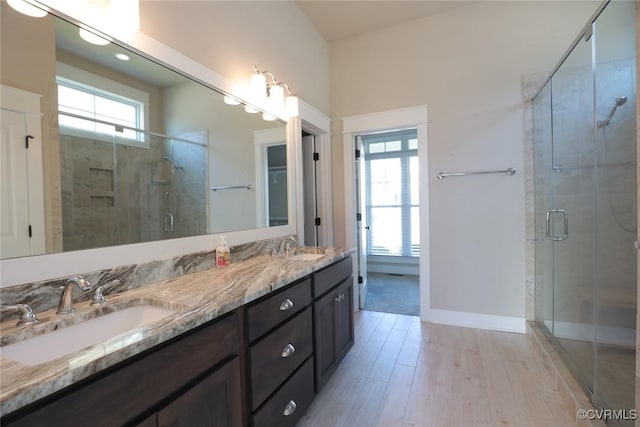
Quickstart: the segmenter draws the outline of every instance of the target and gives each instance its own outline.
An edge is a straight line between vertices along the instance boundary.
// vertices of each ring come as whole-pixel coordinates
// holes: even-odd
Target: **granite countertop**
[[[152,305],[170,309],[174,312],[153,323],[117,336],[105,342],[35,366],[27,366],[5,358],[0,347],[0,414],[7,414],[157,345],[233,310],[349,255],[352,251],[334,248],[319,251],[324,256],[311,261],[261,255],[231,265],[222,269],[215,268],[151,284],[117,294],[107,295],[107,305],[99,307],[91,306],[89,302],[76,303],[74,314],[62,316],[55,314],[55,309],[36,313],[41,323],[31,326],[15,327],[15,318],[0,323],[0,342],[2,346],[67,326],[127,307],[138,305]]]

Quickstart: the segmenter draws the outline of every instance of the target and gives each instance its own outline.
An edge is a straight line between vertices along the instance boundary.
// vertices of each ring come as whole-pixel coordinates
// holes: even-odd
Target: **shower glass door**
[[[596,109],[597,197],[596,213],[597,251],[597,291],[596,334],[597,348],[595,401],[598,407],[627,410],[635,408],[635,345],[637,254],[634,245],[637,233],[637,224],[636,105],[635,10],[635,2],[616,1],[609,4],[600,15],[594,25]],[[618,426],[633,426],[633,420],[613,419],[607,425]]]
[[[582,38],[551,80],[552,139],[550,179],[552,192],[552,208],[546,212],[546,238],[552,242],[553,252],[553,334],[570,368],[586,388],[587,393],[592,395],[594,388],[595,347],[594,312],[595,300],[594,273],[596,238],[594,227],[595,186],[594,117],[594,99],[592,61],[592,39],[586,40]]]

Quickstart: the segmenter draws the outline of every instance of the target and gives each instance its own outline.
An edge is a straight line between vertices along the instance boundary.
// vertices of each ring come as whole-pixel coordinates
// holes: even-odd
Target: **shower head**
[[[615,99],[615,103],[612,109],[605,120],[599,121],[598,120],[597,125],[599,128],[603,128],[609,125],[611,120],[616,112],[617,108],[623,105],[627,102],[627,98],[626,96],[622,96]]]

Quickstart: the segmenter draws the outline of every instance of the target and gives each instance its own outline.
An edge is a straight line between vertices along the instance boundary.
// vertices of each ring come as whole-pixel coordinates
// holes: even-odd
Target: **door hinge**
[[[313,159],[314,161],[318,161],[320,158],[319,153],[315,152],[313,154]]]
[[[30,224],[28,227],[28,237],[31,238],[32,236],[32,227]]]
[[[25,138],[25,148],[28,149],[29,147],[29,141],[30,139],[34,139],[35,138],[31,135],[26,135]]]
[[[362,214],[360,213],[356,213],[356,221],[361,221],[362,219]]]
[[[358,284],[362,284],[363,282],[363,276],[359,275],[358,276]]]
[[[316,219],[315,217],[315,224],[316,226],[320,226],[321,224],[321,218],[317,217]]]
[[[356,149],[355,152],[355,158],[358,159],[361,157],[361,151],[358,149]]]

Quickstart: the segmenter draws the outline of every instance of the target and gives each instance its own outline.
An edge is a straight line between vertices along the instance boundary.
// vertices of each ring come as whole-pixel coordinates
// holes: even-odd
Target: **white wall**
[[[273,72],[279,80],[287,82],[297,95],[324,113],[329,114],[328,45],[293,2],[287,1],[144,1],[140,3],[141,31],[177,50],[231,80],[246,83],[253,72],[253,65]]]
[[[521,83],[523,74],[551,70],[599,3],[595,2],[480,2],[426,18],[332,43],[330,47],[331,83],[331,107],[333,119],[333,165],[342,165],[342,130],[339,118],[425,104],[429,105],[429,181],[431,206],[430,305],[432,309],[521,318],[525,316],[525,251],[523,149],[523,104]],[[344,244],[343,172],[338,166],[334,171],[334,216],[336,245]],[[437,180],[434,175],[440,171],[466,171],[509,168],[514,167],[519,172],[513,177],[494,175]]]

